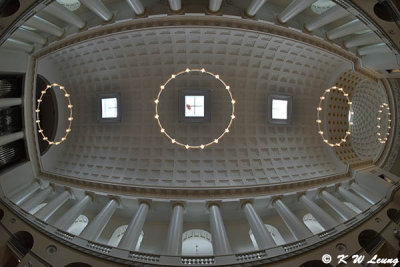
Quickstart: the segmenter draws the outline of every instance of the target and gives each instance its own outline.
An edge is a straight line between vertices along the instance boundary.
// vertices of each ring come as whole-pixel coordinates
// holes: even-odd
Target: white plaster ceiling
[[[177,187],[222,187],[269,184],[307,179],[343,172],[343,166],[335,160],[317,133],[315,119],[319,97],[340,68],[349,63],[342,58],[312,46],[292,40],[266,34],[230,29],[198,27],[176,28],[172,27],[121,33],[91,40],[62,49],[39,60],[38,69],[49,81],[64,84],[71,94],[75,114],[71,134],[65,144],[52,148],[42,160],[42,167],[45,171],[84,179],[152,186]],[[203,150],[187,150],[172,144],[161,134],[154,118],[154,100],[160,84],[172,74],[187,67],[196,68],[203,67],[218,74],[230,85],[237,104],[236,119],[229,134],[218,144]],[[162,110],[165,129],[193,142],[201,142],[215,135],[216,129],[223,129],[228,121],[224,112],[231,106],[223,89],[214,87],[215,80],[185,76],[171,85],[164,96]],[[203,127],[178,124],[176,117],[177,108],[174,90],[194,86],[213,87],[213,100],[212,120],[209,126]],[[290,125],[272,125],[267,123],[267,97],[268,93],[281,93],[294,95],[293,117]],[[116,92],[122,96],[122,122],[115,125],[97,122],[96,94]]]

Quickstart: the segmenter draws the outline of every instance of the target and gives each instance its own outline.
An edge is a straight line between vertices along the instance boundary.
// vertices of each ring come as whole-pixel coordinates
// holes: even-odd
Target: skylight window
[[[287,120],[288,112],[287,113],[288,105],[288,100],[283,100],[273,99],[272,102],[272,119],[282,119]]]
[[[101,99],[102,111],[102,118],[117,118],[118,116],[118,102],[116,97],[112,97],[114,98],[103,98]]]
[[[97,96],[98,106],[97,113],[98,121],[105,122],[119,122],[121,119],[121,114],[120,95],[117,93],[107,93],[103,94],[98,94]]]
[[[292,104],[293,98],[292,96],[286,95],[285,95],[272,94],[268,96],[268,119],[269,123],[276,124],[289,124],[291,119]]]
[[[204,117],[204,100],[205,100],[203,95],[192,96],[190,95],[185,95],[185,117]]]
[[[178,114],[179,122],[192,123],[200,123],[209,122],[211,117],[210,111],[211,95],[209,90],[201,89],[185,89],[179,90],[178,97]]]

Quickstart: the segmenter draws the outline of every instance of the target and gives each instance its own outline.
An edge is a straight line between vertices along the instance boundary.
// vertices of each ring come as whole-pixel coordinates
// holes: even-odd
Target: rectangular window
[[[102,118],[117,118],[118,116],[118,102],[116,97],[112,97],[114,98],[103,98],[101,99],[102,111]]]
[[[288,102],[287,100],[283,100],[273,99],[272,102],[272,119],[282,119],[287,120],[287,119],[288,111],[287,113],[288,106]]]
[[[185,117],[204,117],[204,96],[200,95],[196,96],[186,95],[185,98]]]

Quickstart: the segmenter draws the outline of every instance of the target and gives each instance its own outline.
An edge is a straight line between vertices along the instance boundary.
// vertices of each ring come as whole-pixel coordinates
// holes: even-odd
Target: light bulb
[[[159,100],[157,99],[154,101],[157,105],[159,102]]]
[[[184,71],[189,72],[190,72],[190,69],[188,68]]]
[[[226,86],[226,89],[229,90],[230,88],[230,86]]]

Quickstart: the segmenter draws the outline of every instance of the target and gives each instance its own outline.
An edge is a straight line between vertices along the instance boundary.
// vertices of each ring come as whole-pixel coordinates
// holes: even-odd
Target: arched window
[[[182,238],[182,255],[213,255],[212,237],[210,233],[206,231],[199,229],[192,229],[183,233]]]
[[[325,230],[319,222],[314,218],[312,214],[308,213],[309,214],[304,215],[303,220],[304,223],[309,229],[313,234],[316,234]]]
[[[356,213],[358,214],[361,213],[361,210],[351,203],[349,202],[344,202],[344,204]]]
[[[113,233],[109,241],[108,240],[108,245],[112,246],[117,247],[122,238],[126,231],[128,227],[128,225],[123,225],[116,228],[116,229]],[[144,232],[142,230],[141,233],[138,239],[135,249],[135,251],[138,251],[140,247],[144,236]]]
[[[30,210],[29,213],[33,215],[34,214],[40,210],[42,208],[48,204],[46,203],[42,203],[38,205]]]
[[[68,229],[67,232],[68,232],[74,235],[79,235],[84,229],[87,225],[89,221],[87,217],[84,215],[79,215],[77,219],[74,222]]]
[[[264,224],[277,246],[279,246],[286,243],[282,236],[277,228],[273,226],[268,224]],[[251,228],[249,231],[249,235],[255,249],[258,250],[259,248],[253,233],[252,232]]]

